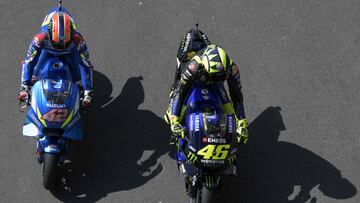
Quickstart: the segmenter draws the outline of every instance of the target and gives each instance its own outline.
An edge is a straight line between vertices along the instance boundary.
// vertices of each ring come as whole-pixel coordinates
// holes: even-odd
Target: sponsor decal
[[[80,121],[80,116],[78,116],[80,115],[76,116],[76,118],[71,121],[67,126],[67,128],[71,128],[79,119]]]
[[[30,117],[31,117],[33,122],[39,127],[41,126],[41,124],[37,119],[33,113],[31,113]]]
[[[205,143],[226,143],[226,139],[222,138],[209,138],[203,137],[202,141]]]
[[[60,104],[50,103],[46,103],[46,107],[55,108],[65,108],[65,104]]]
[[[25,73],[25,61],[22,65],[21,72],[21,78],[22,82],[24,82],[23,79],[24,81]]]
[[[233,133],[233,118],[231,115],[229,118],[228,116],[229,128],[229,133]]]
[[[189,122],[190,132],[194,131],[193,130],[193,123],[194,125],[193,120],[193,114],[191,114],[190,117],[189,121],[190,123]],[[190,103],[190,107],[191,105],[193,103]]]
[[[41,118],[50,122],[64,122],[66,119],[68,114],[68,110],[66,109],[52,109],[52,110],[43,115],[42,116]]]
[[[217,164],[221,165],[219,164],[225,164],[225,161],[223,160],[207,160],[201,159],[201,163],[206,164],[210,164],[219,165]]]
[[[191,33],[188,33],[186,37],[185,44],[184,45],[183,54],[187,51],[191,38]]]
[[[200,127],[200,117],[201,116],[197,115],[195,117],[195,131],[199,131]]]

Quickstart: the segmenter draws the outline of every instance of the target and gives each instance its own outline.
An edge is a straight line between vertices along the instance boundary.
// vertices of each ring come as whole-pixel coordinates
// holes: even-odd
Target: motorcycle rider
[[[84,90],[84,96],[81,104],[85,107],[90,107],[92,99],[91,95],[92,91],[92,84],[93,78],[92,74],[93,70],[93,66],[90,62],[89,53],[85,42],[81,34],[77,31],[73,19],[67,10],[59,6],[60,7],[53,8],[45,18],[43,22],[40,30],[34,37],[28,50],[26,58],[21,62],[21,81],[20,92],[18,98],[21,101],[28,97],[31,86],[37,81],[44,63],[51,57],[58,57],[66,62],[70,67],[74,81],[82,84],[80,85]]]
[[[223,113],[236,115],[237,129],[237,142],[246,144],[248,139],[247,123],[244,110],[243,97],[241,90],[240,72],[238,67],[221,47],[211,43],[208,39],[205,34],[198,30],[196,25],[195,29],[190,30],[185,36],[181,42],[178,54],[178,66],[175,77],[175,81],[172,87],[170,95],[170,101],[168,109],[164,117],[166,122],[169,124],[174,135],[178,135],[184,138],[184,130],[181,124],[185,113],[182,110],[184,100],[190,88],[193,84],[204,85],[216,85],[222,103]],[[231,102],[227,94],[223,82],[226,80],[228,84]],[[192,42],[197,41],[199,42],[198,46],[194,46]],[[196,48],[202,48],[201,50],[197,50]],[[190,37],[195,36],[194,39]]]

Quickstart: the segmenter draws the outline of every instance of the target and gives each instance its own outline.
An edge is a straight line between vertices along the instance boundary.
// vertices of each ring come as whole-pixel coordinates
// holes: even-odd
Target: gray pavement
[[[241,69],[242,80],[246,111],[250,123],[251,141],[240,153],[238,177],[226,178],[219,202],[326,202],[360,202],[358,191],[360,187],[360,138],[359,97],[360,82],[360,1],[356,0],[291,0],[249,0],[193,1],[145,0],[63,1],[73,15],[78,28],[87,42],[95,69],[96,103],[85,119],[87,137],[82,143],[70,143],[71,162],[63,167],[67,186],[52,194],[42,188],[41,167],[34,159],[35,141],[21,136],[22,115],[17,110],[17,100],[20,72],[19,63],[25,55],[29,44],[49,9],[57,3],[50,0],[23,1],[19,0],[0,0],[0,94],[0,202],[187,202],[182,178],[178,173],[167,144],[169,131],[161,119],[167,104],[168,92],[176,63],[175,56],[180,38],[198,20],[201,28],[212,41],[224,47]]]

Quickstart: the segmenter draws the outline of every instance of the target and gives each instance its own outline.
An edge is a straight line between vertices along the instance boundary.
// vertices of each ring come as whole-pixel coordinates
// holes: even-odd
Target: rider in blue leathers
[[[39,32],[34,37],[28,50],[26,58],[22,61],[21,70],[21,85],[18,99],[22,100],[29,96],[28,95],[30,88],[38,79],[44,64],[50,57],[58,57],[66,62],[70,67],[74,81],[78,83],[84,90],[84,97],[81,104],[85,107],[91,107],[91,96],[93,85],[93,67],[90,62],[89,53],[85,42],[81,34],[76,29],[73,19],[67,10],[62,7],[56,7],[51,10],[44,20]]]

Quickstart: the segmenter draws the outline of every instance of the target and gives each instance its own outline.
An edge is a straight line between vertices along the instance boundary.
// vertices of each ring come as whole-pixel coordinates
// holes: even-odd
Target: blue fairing
[[[41,71],[39,80],[49,79],[56,80],[62,80],[73,81],[73,78],[71,74],[70,69],[67,64],[62,62],[60,58],[56,57],[53,57],[53,58],[46,59],[48,60],[44,63],[44,66]]]
[[[44,152],[49,153],[59,153],[64,152],[64,151],[66,148],[66,142],[64,139],[56,137],[45,136],[39,139],[38,151],[44,153]]]
[[[222,104],[220,98],[219,91],[217,91],[218,86],[213,86],[205,87],[193,86],[189,92],[185,100],[185,104],[187,108],[186,112],[185,121],[185,128],[187,129],[189,142],[188,144],[197,151],[209,144],[203,141],[203,139],[206,139],[210,136],[220,136],[226,143],[230,143],[233,141],[235,130],[235,115],[228,115],[230,114],[222,115]],[[177,154],[177,158],[179,162],[184,162],[186,159],[185,155],[180,151]],[[180,139],[180,146],[182,146],[185,140]]]
[[[83,127],[82,120],[79,113],[79,90],[77,85],[72,82],[72,77],[69,70],[69,67],[56,57],[52,57],[46,62],[41,73],[39,81],[35,83],[32,89],[31,107],[28,112],[25,121],[23,131],[24,135],[41,137],[46,136],[46,129],[61,129],[62,137],[74,140],[81,140],[83,136]]]

